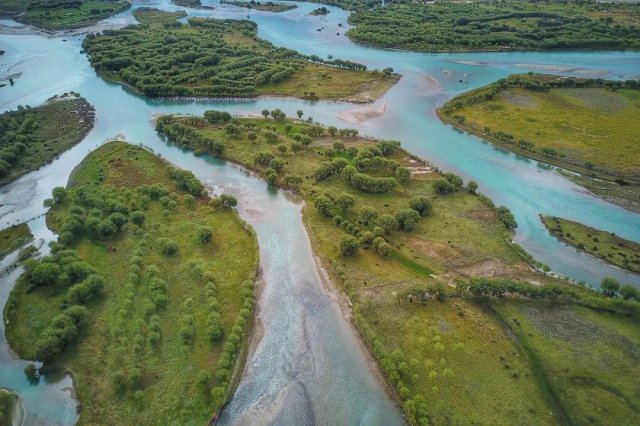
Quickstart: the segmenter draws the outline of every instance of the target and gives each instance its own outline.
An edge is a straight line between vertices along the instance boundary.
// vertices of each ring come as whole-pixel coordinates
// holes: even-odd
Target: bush
[[[198,237],[201,243],[205,244],[210,242],[212,239],[213,235],[213,231],[211,228],[205,227],[201,227],[198,231]]]
[[[410,199],[409,203],[409,207],[417,212],[422,216],[426,216],[430,213],[432,209],[432,205],[429,199],[423,196],[417,196]]]
[[[433,187],[436,192],[437,193],[443,195],[455,192],[455,187],[448,181],[444,179],[438,179],[434,181],[433,182]]]
[[[518,225],[513,215],[510,210],[506,206],[502,206],[497,209],[499,219],[503,222],[508,229],[515,229]]]
[[[167,238],[161,238],[156,242],[159,244],[160,252],[166,256],[173,256],[177,253],[178,249],[178,246],[176,242]]]
[[[354,236],[346,235],[341,238],[339,250],[341,256],[350,256],[355,255],[359,247],[359,242]]]
[[[414,230],[421,216],[414,210],[405,208],[398,211],[395,216],[399,228],[404,231],[409,232]]]

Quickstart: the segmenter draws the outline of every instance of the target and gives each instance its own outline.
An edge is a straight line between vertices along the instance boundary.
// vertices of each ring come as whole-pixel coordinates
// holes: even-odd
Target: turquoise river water
[[[518,221],[516,241],[558,273],[595,285],[607,275],[640,287],[640,277],[580,253],[550,237],[537,216],[542,213],[563,216],[640,242],[640,216],[594,197],[546,165],[516,156],[442,124],[434,113],[436,107],[457,94],[515,72],[538,71],[615,79],[640,77],[640,52],[565,52],[433,54],[377,49],[354,44],[345,37],[348,13],[332,6],[327,16],[308,16],[318,4],[298,3],[298,9],[278,14],[248,10],[203,0],[216,9],[187,9],[190,15],[233,18],[250,18],[259,24],[259,35],[277,45],[324,57],[328,55],[364,63],[371,68],[392,67],[404,77],[376,104],[362,107],[345,103],[304,101],[290,98],[264,98],[236,101],[188,100],[156,100],[134,95],[118,85],[105,82],[94,73],[80,49],[85,30],[47,37],[8,21],[0,21],[0,49],[7,52],[0,59],[0,75],[22,73],[14,86],[0,87],[0,112],[25,104],[36,105],[57,94],[74,89],[97,108],[96,128],[79,144],[51,164],[5,187],[0,194],[0,227],[28,220],[34,236],[50,241],[56,237],[45,227],[42,203],[54,186],[64,186],[72,169],[91,150],[113,137],[122,137],[133,143],[142,143],[180,167],[190,169],[214,191],[232,192],[239,197],[239,212],[257,231],[265,285],[258,302],[260,331],[254,340],[241,385],[220,420],[221,424],[401,424],[402,419],[377,376],[376,371],[341,310],[330,286],[325,285],[317,267],[300,217],[301,202],[286,192],[275,190],[242,169],[215,159],[195,156],[163,142],[155,133],[150,120],[158,113],[202,113],[208,109],[226,110],[236,114],[257,114],[264,108],[280,108],[292,117],[299,108],[319,122],[344,127],[355,127],[370,136],[400,140],[407,149],[441,168],[479,182],[480,190],[499,204],[510,206]],[[37,386],[27,383],[23,371],[26,362],[13,357],[2,334],[0,338],[0,387],[12,388],[20,395],[27,425],[73,425],[77,419],[76,403],[72,396],[72,380],[67,376],[43,378]],[[92,31],[134,23],[130,10],[98,24]],[[18,270],[0,276],[0,303],[2,307],[18,274]],[[344,122],[360,107],[379,111],[363,122]],[[169,10],[178,9],[167,0],[134,1],[134,7],[151,6]]]

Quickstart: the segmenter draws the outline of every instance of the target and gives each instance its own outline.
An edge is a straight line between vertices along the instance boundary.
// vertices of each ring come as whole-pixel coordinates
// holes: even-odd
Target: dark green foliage
[[[323,216],[328,217],[332,217],[333,215],[332,209],[333,203],[329,198],[323,195],[321,195],[315,198],[314,204],[316,208]]]
[[[167,256],[175,256],[178,250],[178,246],[176,242],[167,238],[161,238],[157,240],[157,242],[161,253]]]
[[[26,366],[24,370],[25,374],[26,377],[29,382],[35,384],[39,382],[39,373],[36,367],[33,363],[31,363]]]
[[[188,147],[196,151],[205,151],[214,156],[220,156],[224,148],[224,144],[203,136],[190,126],[186,126],[179,123],[171,116],[161,116],[156,122],[156,130],[160,133],[164,135],[170,140],[183,146]],[[197,121],[202,119],[193,119]]]
[[[518,225],[513,215],[510,210],[506,206],[502,206],[497,209],[498,215],[500,219],[505,225],[508,229],[515,229]]]
[[[204,189],[204,185],[195,177],[191,171],[185,170],[176,169],[172,169],[170,173],[171,178],[177,182],[179,188],[195,196],[202,196]]]
[[[207,227],[203,227],[198,230],[198,237],[201,243],[205,244],[210,242],[212,240],[213,234],[213,230]]]
[[[46,364],[54,360],[65,348],[68,345],[74,341],[78,335],[78,329],[86,318],[87,312],[86,308],[77,305],[68,308],[62,313],[55,317],[43,332],[39,340],[36,344],[36,355],[39,360]]]
[[[422,216],[426,216],[430,213],[432,209],[432,205],[429,199],[423,196],[417,196],[410,199],[409,203],[409,207],[417,212]]]

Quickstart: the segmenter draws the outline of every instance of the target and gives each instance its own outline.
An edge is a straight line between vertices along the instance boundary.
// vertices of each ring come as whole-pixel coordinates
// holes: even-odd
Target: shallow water
[[[68,34],[54,39],[35,35],[1,35],[0,75],[23,72],[15,85],[0,88],[0,112],[24,104],[37,105],[53,95],[74,89],[96,106],[96,126],[84,141],[51,164],[1,189],[0,227],[43,215],[42,201],[50,195],[52,187],[64,185],[71,171],[88,152],[118,134],[135,143],[143,143],[182,168],[188,168],[209,185],[239,195],[241,216],[256,228],[266,284],[258,305],[265,334],[248,361],[244,379],[221,420],[224,424],[274,422],[285,424],[329,423],[352,424],[395,424],[402,420],[371,371],[356,338],[332,297],[322,286],[301,220],[299,203],[283,192],[269,189],[265,183],[239,169],[219,161],[193,155],[164,143],[154,132],[150,120],[155,113],[202,113],[208,109],[221,109],[237,114],[257,114],[264,108],[280,108],[292,117],[298,108],[322,123],[359,128],[362,133],[401,141],[406,148],[440,167],[477,181],[482,192],[512,209],[519,223],[516,240],[535,256],[558,272],[594,284],[606,275],[640,286],[640,278],[575,251],[549,236],[537,217],[541,213],[561,216],[640,241],[640,216],[590,196],[546,166],[513,155],[441,124],[433,110],[452,96],[514,72],[533,70],[626,79],[640,75],[640,53],[608,52],[429,54],[368,48],[351,43],[345,36],[347,13],[333,7],[327,16],[311,17],[307,13],[319,5],[301,2],[298,8],[278,15],[203,1],[216,7],[215,11],[188,9],[190,14],[218,17],[251,18],[259,23],[259,35],[277,45],[293,48],[305,53],[355,60],[377,68],[391,66],[405,77],[379,102],[387,102],[386,114],[356,126],[342,121],[335,115],[355,107],[347,104],[271,98],[233,102],[150,100],[127,92],[121,86],[104,82],[95,75],[81,51],[82,34]],[[19,391],[29,415],[27,424],[38,424],[34,417],[47,418],[47,424],[73,424],[75,404],[62,389],[69,386],[70,379],[46,386],[29,386],[23,376],[24,362],[11,359],[1,339],[0,384]],[[40,216],[29,223],[35,237],[54,239]],[[116,27],[132,21],[131,10],[101,23],[99,28]],[[137,1],[138,5],[177,9],[167,1]],[[7,295],[17,273],[0,280],[2,295]]]

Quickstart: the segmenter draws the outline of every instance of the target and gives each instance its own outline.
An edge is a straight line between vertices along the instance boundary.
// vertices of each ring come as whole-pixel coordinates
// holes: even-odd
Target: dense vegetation
[[[10,253],[18,249],[33,238],[29,226],[25,223],[14,225],[7,228],[0,230],[0,260]]]
[[[121,0],[0,0],[0,13],[19,13],[19,19],[25,23],[52,30],[86,27],[110,16],[128,9],[131,5],[127,1]]]
[[[253,0],[247,1],[236,1],[222,0],[221,3],[225,3],[230,4],[237,7],[241,7],[258,10],[264,11],[277,12],[282,12],[290,10],[297,8],[297,5],[293,4],[278,3],[270,1],[262,2]]]
[[[58,97],[54,97],[44,104],[34,108],[27,106],[19,106],[17,110],[6,112],[0,115],[0,186],[10,182],[50,162],[59,155],[82,140],[93,127],[95,119],[95,110],[85,99],[76,94],[72,93]]]
[[[13,419],[12,419],[14,407],[18,401],[18,398],[16,394],[12,392],[5,389],[0,389],[0,425],[4,425],[8,426],[13,424]]]
[[[624,205],[640,205],[640,124],[636,118],[639,112],[640,84],[637,80],[622,81],[608,81],[600,79],[577,79],[530,73],[526,75],[513,75],[489,85],[455,97],[439,109],[439,115],[446,121],[518,153],[594,177],[602,178],[615,182],[616,186],[626,187],[629,197],[624,193],[618,194],[618,198],[625,197]]]
[[[567,416],[600,418],[611,402],[610,393],[604,399],[570,406],[561,391],[585,387],[572,381],[570,374],[551,368],[535,356],[545,348],[540,341],[515,343],[502,315],[492,310],[494,302],[508,298],[515,303],[531,303],[542,308],[555,304],[561,309],[568,303],[589,313],[591,309],[609,312],[606,321],[617,321],[634,327],[637,320],[625,319],[620,313],[640,318],[640,294],[607,278],[600,293],[558,282],[531,270],[528,261],[534,268],[545,269],[514,244],[508,242],[510,230],[518,225],[506,207],[497,208],[485,197],[477,193],[477,185],[450,173],[442,173],[402,150],[396,141],[370,141],[357,137],[357,131],[289,120],[280,110],[264,111],[264,119],[237,119],[224,112],[207,111],[203,118],[164,116],[157,121],[157,129],[175,143],[193,149],[198,155],[206,152],[241,164],[255,171],[272,184],[293,189],[308,201],[303,215],[313,244],[335,282],[342,285],[354,307],[354,319],[388,379],[394,386],[410,424],[528,424],[555,423]],[[632,380],[617,369],[608,375],[615,387],[601,392],[617,392],[631,398],[628,387]],[[587,340],[580,342],[589,350],[610,356],[617,350],[614,343],[600,344]],[[604,377],[581,369],[591,367],[592,358],[574,362],[572,374],[579,370],[583,379]],[[611,412],[613,421],[630,419],[628,409],[617,408]],[[624,366],[638,357],[631,353]],[[392,182],[379,191],[380,182]]]
[[[72,174],[70,188],[54,188],[46,223],[60,236],[47,257],[25,263],[26,271],[12,292],[5,308],[8,340],[22,358],[43,360],[46,368],[63,368],[72,370],[81,408],[80,424],[206,424],[229,395],[230,384],[237,379],[246,347],[246,334],[252,322],[253,288],[257,264],[257,246],[252,232],[228,207],[236,204],[230,195],[209,201],[203,186],[190,172],[174,169],[158,157],[143,149],[120,142],[110,142],[91,153]]]
[[[261,94],[279,94],[310,98],[347,98],[368,90],[370,98],[380,97],[397,79],[388,73],[365,72],[366,67],[349,61],[337,60],[326,61],[316,56],[306,57],[286,48],[278,48],[256,37],[257,27],[254,22],[248,21],[190,18],[187,25],[173,21],[175,15],[151,9],[138,9],[135,16],[144,24],[115,31],[106,31],[101,35],[88,35],[83,43],[93,66],[105,78],[121,81],[149,96],[184,96],[251,97]]]
[[[626,240],[612,233],[603,231],[572,221],[565,219],[543,215],[541,218],[550,233],[563,241],[607,262],[635,272],[640,273],[640,243]]]
[[[374,7],[367,7],[364,2],[349,0],[343,5],[357,9],[349,18],[349,22],[357,27],[348,30],[347,35],[356,41],[387,47],[431,51],[482,50],[513,49],[523,50],[542,49],[640,49],[640,5],[633,3],[616,4],[591,1],[536,1],[506,0],[471,2],[436,2],[432,4],[423,4],[402,0],[380,5],[378,1]],[[343,0],[334,1],[342,6]]]

